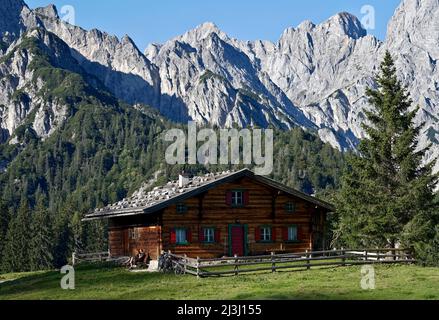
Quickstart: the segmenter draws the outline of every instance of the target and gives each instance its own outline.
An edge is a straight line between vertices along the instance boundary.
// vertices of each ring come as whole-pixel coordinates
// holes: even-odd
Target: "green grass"
[[[60,280],[63,275],[55,271],[4,275],[0,276],[0,280],[17,279],[0,284],[0,300],[7,299],[72,299],[76,300],[95,299],[173,299],[181,300],[216,299],[334,299],[342,300],[349,299],[402,299],[406,300],[419,299],[439,299],[439,268],[426,268],[410,265],[376,265],[375,269],[376,273],[376,290],[364,290],[360,289],[361,270],[360,266],[319,269],[304,271],[282,272],[273,274],[269,273],[200,279],[189,275],[185,276],[166,275],[157,273],[131,273],[124,269],[105,266],[83,266],[76,268],[76,289],[68,291],[60,289]]]

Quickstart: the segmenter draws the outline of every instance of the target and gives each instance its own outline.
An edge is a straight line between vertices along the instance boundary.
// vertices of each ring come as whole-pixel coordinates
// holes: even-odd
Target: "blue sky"
[[[40,0],[25,0],[31,8],[43,6],[53,2],[59,9],[66,4],[74,7],[76,24],[86,29],[97,28],[120,37],[127,34],[133,39],[142,51],[148,43],[155,42],[161,43],[190,29],[206,21],[214,22],[217,26],[231,36],[243,40],[254,40],[259,39],[277,41],[284,29],[291,26],[295,27],[304,20],[310,20],[317,24],[339,12],[346,11],[354,14],[361,19],[362,15],[361,10],[364,5],[372,5],[375,10],[375,30],[367,31],[381,39],[385,38],[387,24],[401,0],[283,0],[189,0]]]

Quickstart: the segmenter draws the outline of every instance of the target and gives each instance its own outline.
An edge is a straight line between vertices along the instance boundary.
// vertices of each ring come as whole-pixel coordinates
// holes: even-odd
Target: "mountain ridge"
[[[434,145],[426,160],[431,160],[439,154],[438,136],[439,101],[436,62],[439,55],[439,28],[425,28],[429,25],[436,26],[439,19],[439,4],[437,0],[403,0],[389,23],[388,37],[383,42],[368,34],[356,16],[345,12],[337,14],[318,24],[307,21],[285,30],[277,42],[263,41],[242,41],[230,37],[213,23],[206,22],[183,34],[161,44],[150,44],[142,53],[128,36],[119,39],[99,30],[88,31],[61,21],[54,6],[29,10],[22,0],[7,0],[9,5],[15,8],[23,5],[17,25],[29,28],[38,25],[60,37],[71,49],[73,56],[87,72],[97,77],[118,98],[132,104],[141,103],[153,106],[170,119],[181,122],[193,120],[199,123],[229,127],[236,125],[243,127],[256,125],[266,127],[270,125],[285,129],[297,126],[318,132],[321,139],[339,150],[355,149],[357,144],[365,135],[361,125],[365,120],[363,110],[370,107],[365,94],[366,88],[376,86],[373,79],[385,50],[390,50],[396,58],[399,73],[404,83],[409,84],[414,102],[421,107],[416,122],[426,122],[421,139],[421,146]]]

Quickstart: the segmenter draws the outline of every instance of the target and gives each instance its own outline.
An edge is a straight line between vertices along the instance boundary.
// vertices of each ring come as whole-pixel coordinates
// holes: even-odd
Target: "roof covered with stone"
[[[285,186],[271,179],[262,176],[258,176],[248,169],[244,169],[239,171],[226,171],[218,173],[210,173],[203,176],[195,176],[189,179],[188,183],[184,186],[180,186],[178,181],[170,181],[165,185],[151,189],[146,182],[140,189],[133,193],[131,197],[127,198],[103,208],[98,208],[93,212],[86,215],[84,220],[91,220],[141,214],[152,213],[206,191],[218,185],[232,181],[246,176],[254,179],[262,183],[281,190],[287,193],[305,200],[330,211],[334,211],[333,205],[314,197]]]

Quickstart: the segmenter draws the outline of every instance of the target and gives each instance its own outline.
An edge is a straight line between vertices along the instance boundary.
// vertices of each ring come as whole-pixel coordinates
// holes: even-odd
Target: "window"
[[[129,229],[129,239],[132,240],[137,240],[139,237],[139,233],[137,228],[133,228]]]
[[[271,227],[261,227],[261,241],[267,241],[267,242],[272,240],[272,231]]]
[[[285,209],[287,213],[295,213],[296,209],[295,204],[292,202],[288,202],[287,204],[286,202]]]
[[[288,228],[288,241],[297,241],[298,239],[298,230],[297,226],[291,226],[289,227]]]
[[[184,203],[180,203],[176,205],[176,209],[178,214],[183,214],[187,212],[187,207]]]
[[[207,243],[214,243],[215,241],[215,229],[213,228],[205,228],[204,231],[204,242]]]
[[[188,243],[187,238],[187,230],[182,228],[178,228],[175,230],[176,236],[176,243],[179,244],[184,244]]]
[[[244,204],[244,198],[243,191],[232,191],[232,206],[243,206]]]

